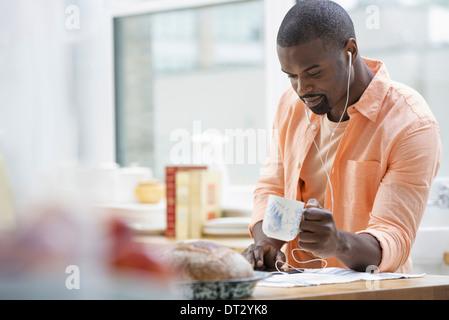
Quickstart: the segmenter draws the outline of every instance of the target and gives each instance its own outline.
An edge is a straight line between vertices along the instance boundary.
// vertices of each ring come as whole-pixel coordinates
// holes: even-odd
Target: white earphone
[[[352,63],[352,53],[349,51],[347,51],[347,53],[349,57],[349,61],[348,76],[348,87],[347,91],[349,94],[349,86],[350,70]],[[309,125],[310,127],[311,123],[310,118],[308,113],[307,110],[306,106],[304,104],[306,115]],[[346,102],[346,106],[345,109],[346,111],[347,104]]]
[[[320,159],[322,165],[325,171],[329,185],[331,194],[331,201],[332,205],[331,212],[332,214],[334,210],[334,204],[333,191],[332,184],[330,178],[329,173],[326,166],[329,152],[330,148],[329,148],[324,162],[321,156],[321,153],[314,138],[314,133],[311,127],[312,126],[310,118],[307,109],[306,105],[304,104],[305,111],[311,133],[312,133],[313,141],[318,152]],[[352,53],[349,51],[347,51],[349,58],[348,76],[347,89],[346,101],[344,110],[341,116],[337,125],[331,134],[330,140],[329,144],[331,144],[335,132],[342,120],[347,108],[349,100],[349,94],[351,74],[352,58]]]

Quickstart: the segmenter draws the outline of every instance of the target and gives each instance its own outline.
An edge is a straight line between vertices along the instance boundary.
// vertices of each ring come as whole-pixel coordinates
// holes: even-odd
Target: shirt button
[[[313,124],[312,123],[311,129],[314,130],[316,129],[316,126]]]

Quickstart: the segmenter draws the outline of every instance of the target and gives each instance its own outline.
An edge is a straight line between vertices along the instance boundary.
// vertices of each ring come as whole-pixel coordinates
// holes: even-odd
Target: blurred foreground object
[[[30,207],[26,214],[22,214],[15,233],[0,233],[0,299],[162,299],[168,299],[174,296],[170,284],[170,275],[158,260],[153,257],[152,248],[144,245],[134,245],[130,229],[111,215],[109,219],[102,218],[80,205],[72,204],[69,208],[59,204],[43,204]]]
[[[174,271],[171,271],[170,266],[163,264],[161,258],[156,255],[156,250],[152,250],[143,243],[136,242],[133,240],[134,232],[126,223],[118,219],[114,218],[110,221],[111,243],[111,265],[114,271],[123,272],[131,272],[135,271],[148,274],[159,279],[170,281],[175,275]]]
[[[10,230],[14,228],[15,224],[15,218],[13,210],[13,196],[5,162],[0,153],[0,230]]]

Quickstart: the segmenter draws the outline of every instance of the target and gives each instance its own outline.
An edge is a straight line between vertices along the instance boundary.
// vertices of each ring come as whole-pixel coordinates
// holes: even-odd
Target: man
[[[276,260],[282,260],[295,267],[323,267],[323,262],[313,262],[306,265],[298,263],[320,257],[326,260],[327,266],[342,267],[364,272],[375,265],[382,272],[412,272],[410,251],[427,202],[430,187],[439,167],[441,156],[441,144],[438,125],[424,99],[413,89],[391,80],[383,62],[362,57],[358,48],[352,21],[344,9],[332,1],[306,0],[298,3],[287,13],[279,29],[277,40],[277,50],[282,70],[291,79],[291,87],[281,97],[274,121],[274,134],[265,166],[256,186],[254,208],[250,231],[255,242],[242,253],[258,270],[274,269]],[[299,227],[300,231],[296,239],[287,243],[267,237],[261,229],[269,193],[307,203]]]

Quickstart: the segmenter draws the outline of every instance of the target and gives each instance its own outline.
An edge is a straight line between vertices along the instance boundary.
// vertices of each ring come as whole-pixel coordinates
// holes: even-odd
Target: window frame
[[[97,127],[98,133],[102,135],[106,141],[102,141],[103,145],[101,148],[102,152],[101,158],[111,162],[117,162],[116,151],[116,115],[115,82],[114,35],[114,20],[115,18],[183,9],[190,9],[216,5],[243,2],[249,0],[166,0],[164,1],[144,1],[132,3],[127,2],[121,3],[120,2],[109,10],[106,28],[107,32],[107,50],[108,54],[106,58],[108,66],[107,103],[107,109],[104,115],[105,123],[101,124]],[[266,129],[271,130],[274,116],[280,96],[289,84],[288,80],[280,70],[280,66],[277,55],[276,48],[276,37],[279,26],[285,14],[296,2],[295,0],[263,0],[264,4],[264,23],[265,33],[264,37],[265,63],[265,79],[266,89],[264,93],[265,97]]]

